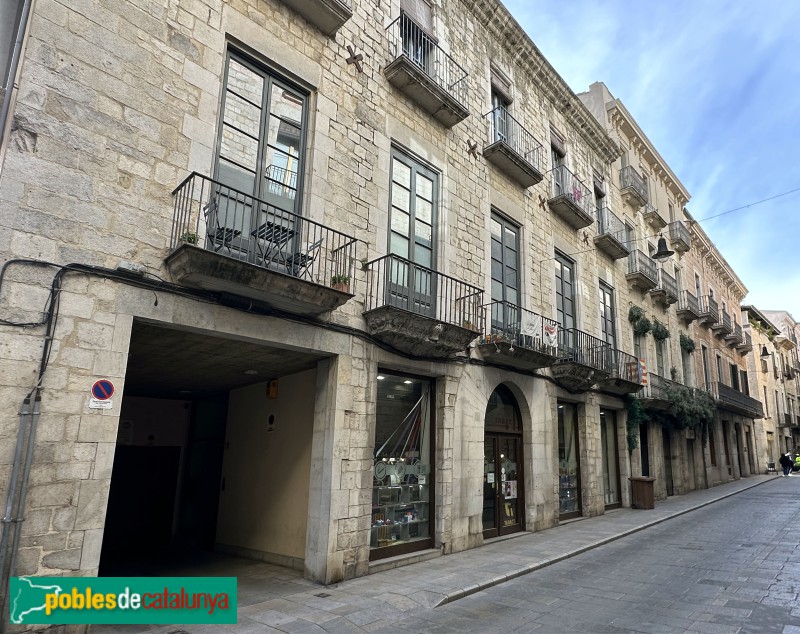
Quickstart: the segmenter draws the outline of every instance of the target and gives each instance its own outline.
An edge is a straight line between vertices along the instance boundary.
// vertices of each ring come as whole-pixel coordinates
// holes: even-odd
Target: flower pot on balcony
[[[331,287],[336,290],[347,293],[350,293],[350,280],[349,276],[339,275],[334,275],[331,280]]]

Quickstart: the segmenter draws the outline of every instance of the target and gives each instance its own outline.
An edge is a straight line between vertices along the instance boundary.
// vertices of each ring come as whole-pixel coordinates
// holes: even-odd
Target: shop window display
[[[432,485],[430,464],[431,450],[430,433],[431,381],[382,373],[378,377],[378,392],[377,396],[370,545],[373,551],[404,546],[404,550],[413,550],[415,545],[421,548],[428,547],[432,533],[431,498]]]

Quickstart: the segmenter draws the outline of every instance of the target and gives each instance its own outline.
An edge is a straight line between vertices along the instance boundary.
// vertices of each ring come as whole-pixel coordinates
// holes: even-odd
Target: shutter
[[[402,12],[410,17],[425,31],[429,34],[433,33],[432,11],[431,6],[427,0],[401,0],[400,6]]]

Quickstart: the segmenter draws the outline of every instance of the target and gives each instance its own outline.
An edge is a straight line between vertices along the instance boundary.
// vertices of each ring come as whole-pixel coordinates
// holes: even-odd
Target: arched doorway
[[[483,534],[485,539],[523,530],[524,505],[522,437],[522,426],[519,408],[511,391],[507,386],[499,385],[490,397],[485,416],[483,520]]]

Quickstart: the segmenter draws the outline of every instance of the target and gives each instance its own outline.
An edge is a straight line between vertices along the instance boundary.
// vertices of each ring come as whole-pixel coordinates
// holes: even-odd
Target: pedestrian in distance
[[[783,477],[789,476],[793,465],[793,460],[788,452],[780,457],[779,462],[783,470]]]

